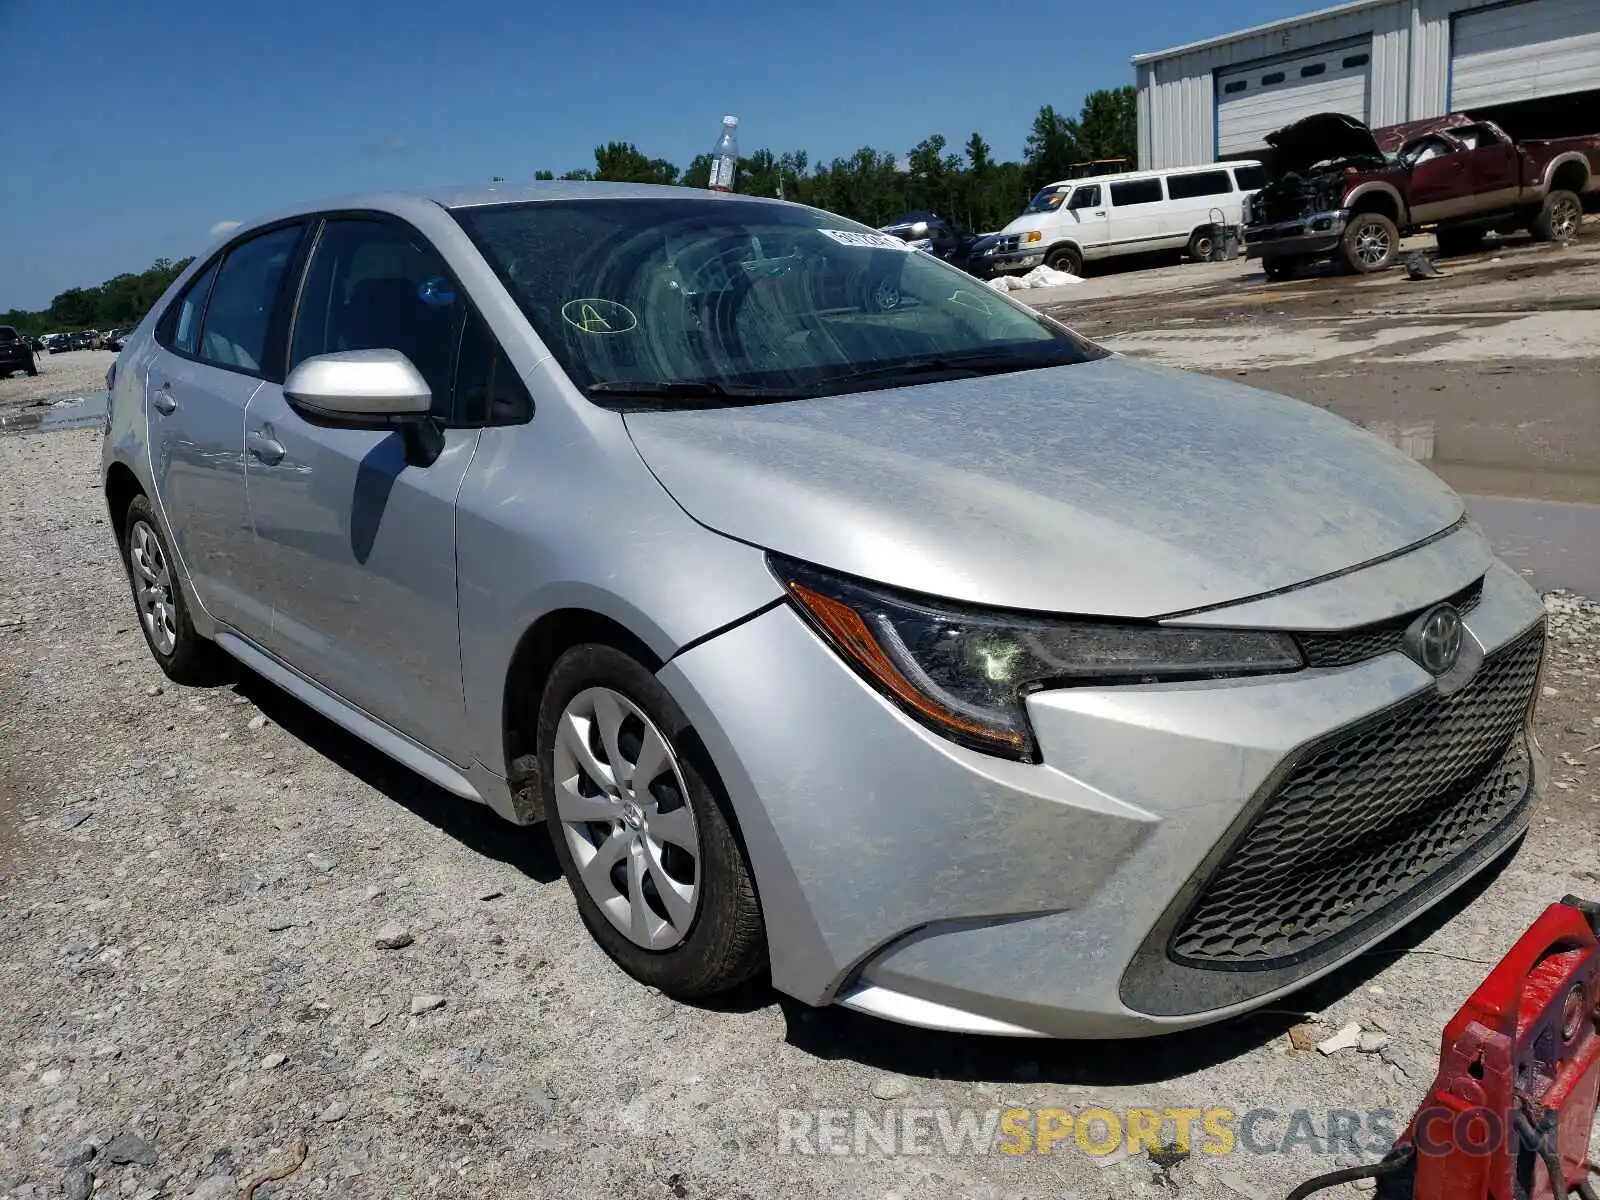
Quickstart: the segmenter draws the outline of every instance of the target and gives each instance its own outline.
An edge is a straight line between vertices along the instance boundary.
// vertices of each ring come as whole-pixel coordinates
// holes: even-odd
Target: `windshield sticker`
[[[456,296],[449,278],[435,276],[425,280],[418,286],[418,295],[422,302],[432,307],[447,307],[455,303]]]
[[[634,313],[622,304],[609,300],[597,298],[582,298],[569,301],[561,307],[562,319],[582,333],[600,335],[626,333],[637,327],[638,322]]]
[[[890,235],[876,232],[860,232],[823,228],[819,228],[817,232],[839,244],[858,248],[881,249],[891,249],[905,251],[914,249],[905,242]]]

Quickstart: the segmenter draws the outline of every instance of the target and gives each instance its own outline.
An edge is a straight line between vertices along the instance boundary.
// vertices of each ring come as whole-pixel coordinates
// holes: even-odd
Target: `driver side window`
[[[406,355],[428,383],[433,399],[433,413],[442,418],[449,418],[452,364],[464,302],[442,257],[421,235],[399,224],[365,218],[340,218],[327,221],[312,253],[291,336],[290,368],[309,357],[333,352],[370,349],[394,349]]]
[[[1101,207],[1101,185],[1088,185],[1076,189],[1072,196],[1069,206],[1071,210],[1078,210]]]
[[[1437,137],[1428,137],[1411,144],[1403,153],[1402,157],[1413,167],[1444,157],[1453,152],[1454,148],[1442,139]]]

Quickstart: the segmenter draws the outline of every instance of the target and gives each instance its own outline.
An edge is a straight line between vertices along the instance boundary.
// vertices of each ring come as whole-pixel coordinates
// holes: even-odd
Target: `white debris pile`
[[[989,285],[997,290],[1007,292],[1011,291],[1072,285],[1083,282],[1080,277],[1045,265],[1041,265],[1021,276],[998,276],[987,281]]]

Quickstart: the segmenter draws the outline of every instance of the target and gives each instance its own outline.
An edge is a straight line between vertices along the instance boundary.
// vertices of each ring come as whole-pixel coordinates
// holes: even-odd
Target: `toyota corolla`
[[[1543,608],[1435,476],[1341,419],[1275,394],[1125,360],[898,239],[805,206],[670,188],[550,184],[364,197],[292,209],[235,231],[190,267],[128,340],[114,369],[104,444],[105,493],[150,652],[174,681],[199,681],[233,658],[450,793],[548,831],[587,929],[625,972],[681,998],[716,995],[765,974],[782,993],[937,1029],[1071,1037],[1133,1036],[1200,1024],[1262,1004],[1357,955],[1506,852],[1525,829],[1539,774],[1529,721],[1543,655]]]

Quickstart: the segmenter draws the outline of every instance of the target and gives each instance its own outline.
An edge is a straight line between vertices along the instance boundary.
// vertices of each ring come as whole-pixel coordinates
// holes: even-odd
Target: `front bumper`
[[[1285,765],[1340,731],[1434,692],[1434,679],[1394,651],[1349,667],[1246,680],[1040,692],[1028,707],[1045,761],[1031,766],[965,751],[910,721],[871,690],[784,605],[672,659],[660,676],[700,732],[740,821],[767,921],[774,986],[810,1004],[839,1003],[907,1023],[960,1031],[1079,1038],[1144,1036],[1203,1024],[1257,1007],[1338,967],[1437,901],[1515,842],[1527,824],[1527,804],[1332,949],[1256,975],[1243,990],[1216,983],[1240,971],[1176,969],[1166,952],[1170,928]],[[1541,601],[1514,572],[1494,562],[1467,625],[1469,643],[1491,657],[1542,620]],[[1530,800],[1543,768],[1535,756],[1525,790]]]
[[[1351,215],[1349,211],[1341,209],[1315,213],[1287,222],[1246,226],[1243,232],[1245,256],[1249,258],[1299,256],[1309,257],[1329,254],[1338,249]]]

